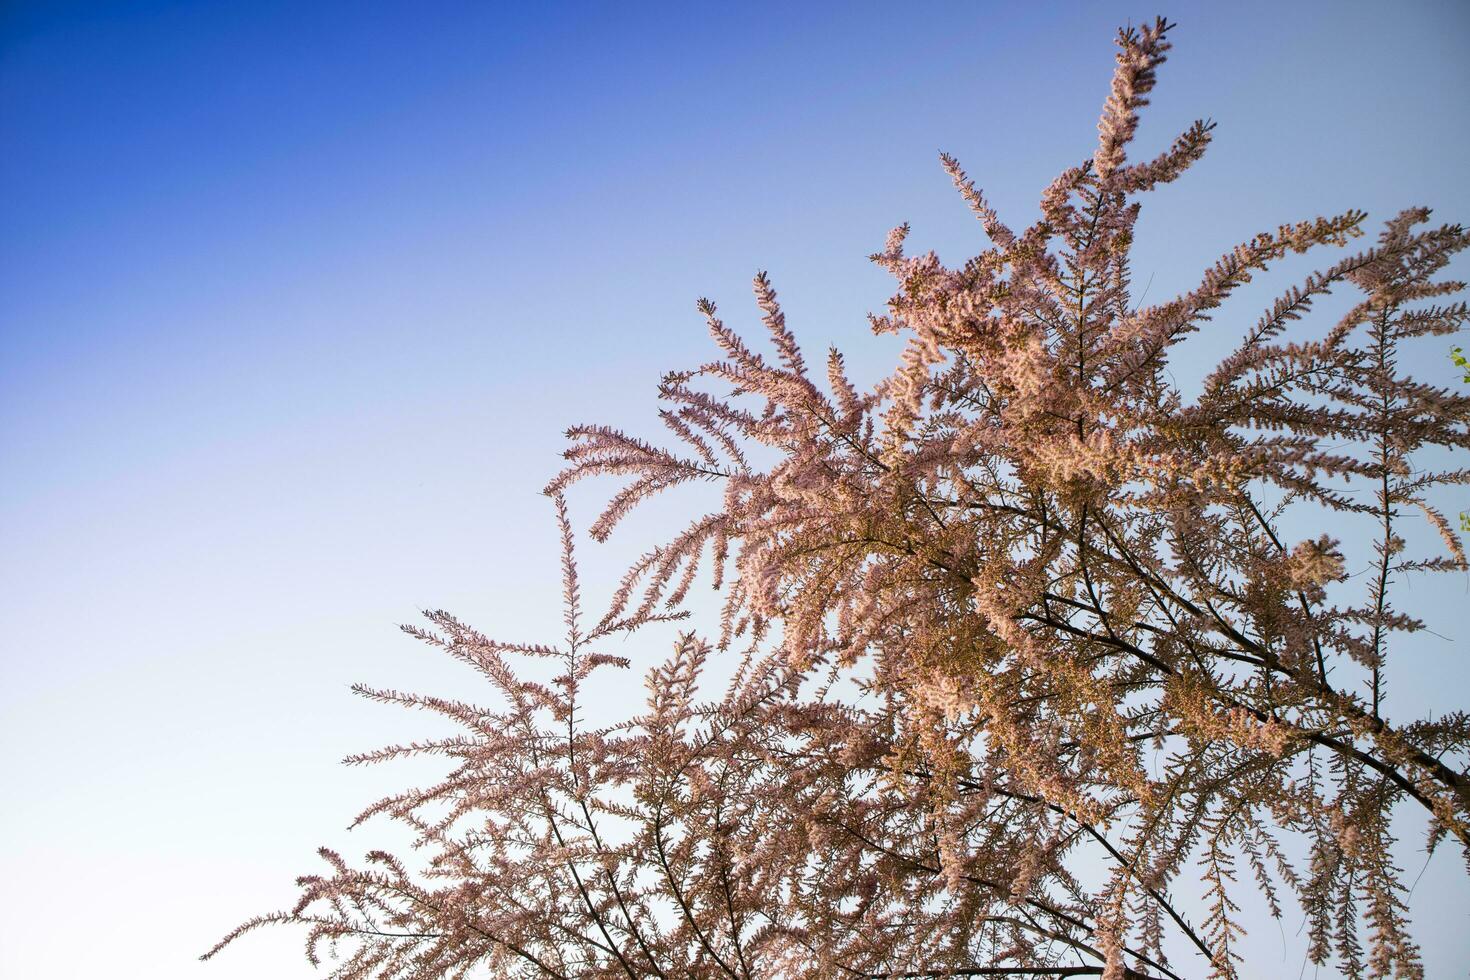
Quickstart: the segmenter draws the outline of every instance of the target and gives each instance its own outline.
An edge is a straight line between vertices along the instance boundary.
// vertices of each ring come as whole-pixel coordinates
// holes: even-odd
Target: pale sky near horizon
[[[1207,159],[1145,207],[1135,277],[1154,300],[1181,290],[1232,244],[1278,224],[1359,206],[1376,222],[1421,203],[1446,221],[1470,222],[1470,3],[1435,3],[671,4],[11,3],[0,10],[0,675],[0,978],[145,977],[156,980],[314,977],[289,930],[258,933],[207,965],[194,958],[242,918],[289,905],[322,843],[357,856],[382,838],[343,828],[363,805],[405,783],[407,770],[341,768],[341,756],[424,732],[426,719],[354,699],[351,682],[451,693],[473,679],[396,632],[421,607],[447,608],[494,636],[530,640],[560,633],[554,526],[540,488],[557,469],[564,427],[595,420],[651,433],[657,376],[712,353],[693,301],[708,294],[738,328],[754,326],[749,276],[767,268],[807,349],[839,343],[868,380],[887,368],[893,347],[869,337],[863,313],[882,308],[891,282],[865,261],[896,223],[912,222],[911,247],[958,261],[983,243],[935,158],[952,151],[1012,225],[1032,221],[1039,192],[1057,171],[1090,155],[1119,25],[1165,13],[1180,24],[1137,150],[1152,155],[1197,115],[1219,122]],[[1448,846],[1422,876],[1412,904],[1432,978],[1470,968],[1470,885]],[[1394,692],[1465,705],[1464,577],[1414,588],[1443,640]],[[604,596],[621,560],[654,540],[646,521],[609,548],[584,547],[589,593]],[[1283,976],[1299,976],[1299,914],[1252,937]],[[1218,317],[1197,366],[1223,351],[1260,310],[1253,297]],[[1420,372],[1447,384],[1455,374],[1437,352]],[[665,655],[646,643],[629,647],[640,667]],[[572,498],[585,526],[597,493]]]

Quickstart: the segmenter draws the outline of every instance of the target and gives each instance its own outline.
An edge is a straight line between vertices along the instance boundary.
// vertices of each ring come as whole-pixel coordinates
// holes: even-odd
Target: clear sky
[[[1029,223],[1042,185],[1091,153],[1117,26],[1163,12],[1181,23],[1140,141],[1154,151],[1197,115],[1217,119],[1216,147],[1144,214],[1136,278],[1155,300],[1180,289],[1232,244],[1279,223],[1362,206],[1377,220],[1422,202],[1446,220],[1470,221],[1470,5],[1460,2],[1054,4],[32,3],[0,5],[0,786],[0,977],[294,978],[312,975],[288,931],[259,934],[207,966],[193,958],[243,917],[294,902],[293,880],[323,842],[360,854],[381,838],[341,829],[360,806],[410,779],[409,772],[339,768],[343,754],[423,732],[427,721],[353,699],[351,681],[454,693],[470,680],[394,630],[423,606],[448,608],[495,635],[531,639],[558,631],[553,525],[539,489],[558,466],[559,432],[572,421],[602,421],[650,430],[656,377],[710,353],[693,301],[706,294],[748,326],[750,274],[768,268],[807,347],[839,343],[873,377],[893,349],[869,338],[862,314],[881,307],[891,284],[864,260],[895,223],[913,222],[913,245],[955,261],[980,248],[977,228],[936,164],[940,148],[956,154],[1012,224]],[[1433,976],[1462,975],[1470,957],[1465,875],[1452,855],[1427,870],[1413,902]],[[1436,688],[1464,706],[1463,579],[1431,593],[1445,640],[1401,696]],[[1257,941],[1296,977],[1300,951],[1293,914]],[[1199,345],[1201,359],[1226,348],[1259,307],[1244,301]],[[586,561],[595,585],[642,539]]]

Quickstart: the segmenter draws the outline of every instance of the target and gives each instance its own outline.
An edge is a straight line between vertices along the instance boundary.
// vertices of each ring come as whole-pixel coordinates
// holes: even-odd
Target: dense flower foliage
[[[478,670],[501,696],[498,707],[363,689],[368,697],[435,710],[462,724],[461,736],[388,749],[357,761],[436,752],[455,762],[443,783],[382,800],[368,810],[411,825],[427,858],[423,868],[378,851],[357,866],[324,849],[328,872],[304,878],[296,908],[248,922],[225,941],[266,922],[306,924],[312,959],[329,944],[338,977],[544,976],[559,977],[1242,976],[1240,904],[1305,912],[1312,960],[1353,976],[1421,976],[1390,830],[1408,815],[1426,828],[1428,844],[1470,849],[1470,719],[1461,713],[1414,719],[1389,710],[1395,639],[1423,625],[1391,600],[1407,574],[1464,570],[1466,554],[1431,493],[1470,478],[1443,459],[1470,444],[1470,397],[1406,377],[1398,363],[1405,344],[1458,329],[1470,313],[1437,276],[1470,239],[1460,226],[1431,227],[1421,207],[1395,216],[1372,243],[1283,294],[1188,398],[1166,366],[1240,286],[1290,253],[1347,244],[1365,233],[1359,211],[1283,225],[1228,250],[1189,293],[1143,307],[1130,286],[1129,254],[1143,196],[1178,177],[1207,150],[1213,127],[1197,122],[1156,159],[1133,163],[1127,153],[1166,49],[1168,24],[1124,31],[1094,154],[1044,189],[1039,222],[1019,232],[1004,224],[952,157],[942,161],[991,243],[959,269],[905,251],[905,226],[872,258],[896,277],[899,289],[873,329],[907,338],[900,365],[871,391],[857,390],[835,349],[815,379],[764,274],[753,287],[776,356],[762,356],[700,301],[722,360],[666,376],[659,390],[672,448],[596,425],[572,429],[568,468],[548,487],[562,525],[567,636],[557,647],[497,643],[440,611],[410,632]],[[638,560],[597,622],[584,617],[562,491],[575,482],[608,474],[624,481],[590,531],[601,540],[642,501],[684,483],[718,481],[722,503]],[[647,704],[621,724],[595,729],[583,723],[590,676],[629,664],[599,651],[610,637],[675,617],[703,568],[725,600],[708,640],[682,633],[672,657],[647,675]],[[1311,304],[1333,290],[1358,296],[1345,316],[1312,329]],[[722,691],[700,683],[715,650],[738,667]],[[515,664],[522,657],[552,662],[558,676],[538,683]],[[1415,553],[1413,522],[1437,530],[1441,551]],[[1301,526],[1334,532],[1291,540]]]

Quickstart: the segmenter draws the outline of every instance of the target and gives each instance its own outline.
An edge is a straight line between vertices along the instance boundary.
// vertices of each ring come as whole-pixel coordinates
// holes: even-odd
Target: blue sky
[[[1136,277],[1156,299],[1180,289],[1233,243],[1283,222],[1361,206],[1376,220],[1423,202],[1445,220],[1470,221],[1464,162],[1470,149],[1470,7],[1454,2],[1271,4],[545,4],[15,3],[0,11],[0,668],[0,775],[12,799],[0,813],[0,975],[23,977],[126,975],[214,978],[311,976],[290,934],[261,935],[207,967],[191,959],[241,917],[292,901],[291,881],[322,842],[365,851],[372,841],[340,830],[357,808],[408,777],[334,766],[342,754],[422,732],[423,723],[352,699],[350,681],[449,691],[466,680],[393,630],[422,606],[447,607],[498,636],[533,638],[558,628],[552,525],[539,489],[557,468],[561,429],[588,419],[636,427],[651,417],[656,377],[710,353],[693,301],[709,294],[737,324],[751,324],[749,277],[768,268],[807,347],[839,343],[869,378],[886,369],[893,347],[869,338],[862,314],[882,306],[890,282],[864,260],[895,223],[913,222],[913,244],[955,261],[979,248],[978,231],[935,161],[939,149],[955,153],[1013,225],[1031,221],[1042,185],[1090,153],[1118,25],[1164,12],[1181,23],[1140,141],[1153,151],[1198,115],[1217,119],[1216,145],[1196,170],[1145,209]],[[1431,976],[1470,961],[1462,871],[1442,860],[1426,873],[1420,914]],[[1197,348],[1201,371],[1260,306],[1246,297]],[[594,582],[641,543],[636,534],[586,558]],[[1440,656],[1458,692],[1469,678],[1449,645]],[[1429,595],[1463,604],[1463,580]],[[1453,376],[1436,353],[1422,371]],[[81,933],[112,945],[78,950]],[[1405,698],[1432,686],[1404,678]]]

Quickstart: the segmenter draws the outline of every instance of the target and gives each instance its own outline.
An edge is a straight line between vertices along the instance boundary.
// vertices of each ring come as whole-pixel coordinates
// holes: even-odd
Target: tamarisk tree
[[[873,257],[899,284],[875,331],[907,338],[897,369],[868,391],[853,385],[837,351],[814,373],[763,274],[754,295],[775,354],[761,354],[700,301],[722,359],[663,378],[665,443],[594,425],[571,429],[567,468],[548,487],[562,530],[566,634],[556,646],[498,643],[441,611],[407,631],[479,671],[497,698],[489,705],[360,688],[373,699],[433,710],[460,724],[460,735],[356,756],[360,763],[429,752],[453,761],[442,783],[380,800],[362,814],[405,822],[421,845],[417,864],[378,851],[353,864],[327,849],[293,909],[248,921],[219,945],[266,923],[303,924],[311,961],[331,950],[335,977],[648,977],[1257,976],[1241,947],[1243,908],[1306,919],[1309,960],[1353,977],[1422,976],[1392,834],[1407,826],[1463,856],[1470,845],[1470,718],[1405,716],[1388,696],[1396,643],[1424,625],[1393,598],[1407,574],[1464,570],[1465,552],[1432,495],[1470,475],[1442,464],[1470,441],[1470,397],[1406,377],[1398,365],[1406,344],[1459,329],[1468,313],[1439,274],[1470,239],[1460,226],[1431,227],[1421,207],[1394,216],[1369,245],[1308,277],[1265,310],[1194,394],[1182,392],[1166,367],[1239,287],[1289,254],[1345,245],[1367,234],[1359,211],[1283,225],[1226,251],[1188,293],[1142,306],[1130,283],[1129,255],[1142,198],[1202,157],[1213,127],[1198,121],[1151,161],[1127,156],[1171,28],[1163,21],[1123,32],[1093,154],[1043,191],[1040,221],[1019,231],[1005,224],[952,157],[941,159],[990,244],[957,269],[905,251],[906,225]],[[681,484],[717,482],[720,503],[633,563],[604,614],[584,615],[563,490],[602,475],[623,481],[589,530],[601,541],[641,502]],[[630,664],[603,652],[612,637],[682,616],[687,594],[706,571],[723,598],[721,621],[679,636],[672,657],[647,672],[647,704],[610,727],[586,723],[589,678]],[[1311,305],[1331,291],[1354,298],[1345,315],[1312,327]],[[702,681],[721,656],[722,679]]]

